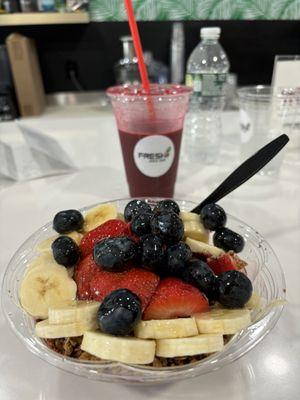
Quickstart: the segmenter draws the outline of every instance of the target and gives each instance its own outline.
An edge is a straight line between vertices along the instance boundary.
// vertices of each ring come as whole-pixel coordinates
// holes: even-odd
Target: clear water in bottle
[[[216,162],[220,149],[221,133],[222,129],[221,116],[225,101],[224,94],[225,85],[230,65],[226,54],[218,41],[220,34],[220,28],[201,28],[201,41],[194,50],[188,59],[186,75],[186,84],[193,87],[193,94],[190,100],[189,111],[186,117],[184,133],[184,155],[189,161],[210,164]]]

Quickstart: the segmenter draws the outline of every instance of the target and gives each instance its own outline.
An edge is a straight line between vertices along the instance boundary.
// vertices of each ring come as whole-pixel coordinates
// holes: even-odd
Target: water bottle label
[[[219,96],[224,95],[224,84],[226,83],[227,75],[226,73],[214,74],[205,74],[196,73],[192,74],[186,74],[186,85],[192,87],[194,94],[205,96]]]

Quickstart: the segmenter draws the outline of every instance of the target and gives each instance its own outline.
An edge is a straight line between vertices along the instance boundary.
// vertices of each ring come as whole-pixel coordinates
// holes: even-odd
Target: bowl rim
[[[166,367],[154,367],[143,365],[139,365],[127,364],[108,360],[99,362],[75,359],[71,357],[62,355],[49,348],[40,338],[30,335],[31,340],[28,340],[20,331],[12,319],[5,307],[5,303],[8,299],[12,302],[11,296],[7,293],[6,286],[11,269],[20,252],[28,247],[28,243],[32,241],[37,235],[47,230],[52,226],[52,222],[48,222],[34,232],[20,245],[11,258],[5,270],[3,277],[1,288],[1,300],[2,310],[5,317],[14,333],[25,345],[30,351],[41,359],[65,371],[77,374],[83,376],[81,368],[87,368],[85,376],[90,378],[90,373],[94,371],[98,380],[109,381],[112,379],[119,381],[128,381],[135,382],[147,380],[147,376],[152,378],[148,381],[159,383],[159,377],[164,382],[174,380],[183,375],[189,374],[190,377],[200,375],[214,371],[236,360],[244,355],[259,343],[273,328],[276,324],[282,312],[286,295],[286,286],[284,273],[278,258],[270,244],[253,228],[239,219],[227,213],[230,220],[233,220],[253,233],[262,245],[263,244],[265,252],[269,251],[276,261],[276,266],[279,273],[281,290],[279,295],[282,302],[269,308],[268,312],[262,315],[260,319],[255,321],[245,329],[234,335],[232,339],[226,344],[221,352],[214,353],[197,362],[180,366]],[[243,351],[236,351],[230,354],[230,349],[242,336],[245,331],[251,330],[255,333],[256,325],[266,319],[267,322],[251,340],[244,344]],[[111,366],[116,367],[121,366],[124,370],[143,373],[143,377],[119,375],[105,372],[100,370]],[[84,212],[98,205],[110,203],[124,202],[132,200],[132,198],[120,198],[95,203],[91,205],[80,208],[79,211]],[[151,197],[138,197],[151,203],[161,200],[161,198]],[[182,204],[187,203],[192,206],[197,204],[194,201],[175,199],[173,200]],[[19,308],[23,314],[23,319],[30,316],[23,310],[21,306],[14,303],[14,306]],[[72,371],[64,368],[69,365],[76,369]],[[200,371],[209,365],[211,365],[208,371]],[[225,354],[225,358],[218,360],[219,356]],[[40,347],[36,347],[38,342]]]

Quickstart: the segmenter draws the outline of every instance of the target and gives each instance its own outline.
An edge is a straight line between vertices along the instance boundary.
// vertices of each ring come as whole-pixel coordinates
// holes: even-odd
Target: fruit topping
[[[225,253],[217,257],[210,257],[207,259],[207,263],[216,275],[220,275],[224,272],[232,270],[236,270],[238,269],[237,262],[235,259],[234,255],[229,253]]]
[[[164,243],[169,245],[174,244],[178,242],[182,239],[184,232],[184,226],[182,221],[176,213],[172,212],[161,211],[156,213],[151,220],[151,225],[152,233],[160,237]]]
[[[166,259],[166,263],[163,268],[166,275],[177,276],[181,276],[185,268],[186,263],[192,258],[192,252],[189,246],[182,242],[173,245],[168,248],[166,254],[167,255]]]
[[[235,334],[245,327],[251,323],[250,311],[246,309],[224,309],[216,308],[204,313],[199,314],[194,316],[196,321],[199,333],[203,334],[212,333],[217,333],[227,335]]]
[[[209,307],[208,302],[203,294],[196,288],[176,278],[167,278],[162,280],[159,285],[144,313],[143,318],[145,320],[160,319],[168,319],[180,317],[187,317],[197,313],[207,311]]]
[[[84,221],[82,214],[77,210],[69,209],[71,210],[66,210],[58,212],[55,216],[53,220],[53,229],[57,232],[62,234],[67,233],[68,233],[75,230],[79,230],[82,228]]]
[[[126,206],[124,210],[124,215],[125,221],[129,222],[132,220],[133,216],[135,216],[142,213],[150,213],[152,212],[151,207],[149,204],[142,200],[131,200]]]
[[[225,212],[223,208],[216,204],[212,203],[208,204],[202,208],[201,213],[201,218],[204,225],[207,229],[214,231],[225,226],[227,219],[226,213]]]
[[[154,213],[162,211],[173,212],[179,215],[180,211],[180,209],[178,205],[175,201],[168,199],[164,200],[162,200],[158,202],[155,206],[153,210]]]
[[[121,271],[127,268],[132,266],[137,261],[139,254],[139,247],[131,238],[127,237],[118,237],[114,238],[109,238],[103,239],[94,246],[93,253],[93,257],[97,265],[108,271]]]
[[[151,233],[151,229],[150,222],[153,214],[149,212],[145,213],[143,213],[133,216],[130,226],[132,233],[140,237],[140,236]]]
[[[54,259],[52,264],[36,266],[29,270],[22,280],[19,295],[22,307],[33,317],[43,319],[48,317],[48,308],[56,306],[68,302],[75,299],[77,287],[73,279],[68,275],[68,271],[62,266],[55,264]]]
[[[76,266],[75,270],[74,279],[77,285],[77,295],[80,300],[87,300],[91,299],[90,283],[92,278],[99,272],[99,268],[93,259],[92,254],[90,254],[80,261],[80,263]]]
[[[114,335],[122,335],[124,336],[130,334],[135,326],[141,320],[141,303],[138,297],[134,293],[127,289],[118,289],[106,296],[100,306],[97,316],[98,325],[102,332]]]
[[[74,240],[67,236],[61,236],[54,240],[51,246],[53,252],[53,256],[55,260],[58,264],[63,265],[66,267],[71,267],[75,265],[78,261],[80,256],[80,250],[78,246]]]
[[[165,259],[165,253],[163,243],[159,237],[150,234],[142,237],[141,240],[141,261],[143,267],[151,270],[155,270],[158,268],[163,266]]]
[[[241,252],[243,250],[245,243],[243,237],[239,234],[227,228],[224,227],[219,229],[214,233],[213,239],[214,245],[221,248],[226,251],[228,251],[232,250],[237,253]]]
[[[215,292],[215,284],[216,278],[212,270],[207,263],[199,259],[195,259],[197,260],[192,260],[187,264],[185,269],[182,275],[182,279],[186,282],[198,288],[202,292],[204,293],[209,300],[215,300],[216,295]]]
[[[98,273],[93,276],[90,282],[91,299],[98,301],[102,301],[108,294],[117,289],[124,288],[130,290],[138,296],[141,302],[142,310],[144,310],[148,304],[158,285],[159,281],[159,277],[153,273],[142,269],[134,268],[127,271],[117,273],[107,272],[98,267]]]
[[[140,321],[136,326],[134,330],[134,335],[139,338],[148,339],[155,339],[176,338],[193,336],[198,335],[198,331],[196,323],[194,318],[187,317],[189,318],[180,318],[160,320],[156,320]]]
[[[101,359],[126,363],[131,364],[149,364],[153,362],[155,355],[155,349],[156,345],[154,340],[147,340],[130,337],[123,337],[108,335],[97,331],[95,332],[89,331],[84,334],[81,346],[81,350],[93,355]]]
[[[239,271],[231,270],[233,271],[228,271],[222,274],[217,278],[218,292],[218,301],[224,306],[230,308],[239,308],[243,307],[247,303],[251,296],[253,291],[252,284],[248,277],[243,273]]]
[[[106,204],[101,204],[94,207],[89,210],[85,215],[83,228],[84,232],[88,232],[103,224],[105,222],[109,220],[116,219],[118,218],[118,212],[117,207],[113,204],[108,203]]]
[[[198,254],[202,257],[206,258],[210,256],[214,256],[218,257],[220,255],[224,253],[225,252],[221,249],[217,247],[208,244],[188,237],[186,240],[187,245],[190,247],[193,253]]]
[[[116,219],[112,219],[107,221],[96,228],[90,231],[84,235],[80,243],[80,247],[83,258],[84,257],[91,253],[92,253],[94,245],[98,242],[105,238],[114,237],[125,236],[129,236],[129,230],[128,226],[125,222]]]

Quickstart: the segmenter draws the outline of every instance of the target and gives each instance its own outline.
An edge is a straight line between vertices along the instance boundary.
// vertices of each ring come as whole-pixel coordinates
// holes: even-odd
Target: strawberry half
[[[133,268],[123,272],[111,272],[105,271],[98,267],[98,273],[91,279],[90,286],[91,299],[98,301],[102,301],[106,295],[117,289],[129,289],[138,296],[142,304],[142,310],[144,310],[149,302],[157,287],[159,282],[159,277],[152,272],[137,268]]]
[[[101,225],[87,233],[83,237],[81,241],[79,246],[81,251],[82,257],[84,257],[92,253],[94,245],[101,240],[105,238],[112,237],[126,236],[130,234],[129,225],[121,220],[113,219],[107,221]]]
[[[209,257],[206,261],[209,266],[217,276],[225,272],[232,270],[237,270],[238,268],[237,263],[233,255],[229,254],[228,252],[217,257]]]
[[[167,278],[162,280],[159,285],[144,313],[143,318],[144,320],[159,319],[170,319],[180,317],[187,317],[197,313],[205,312],[209,309],[209,305],[205,296],[196,288],[176,278]]]
[[[74,279],[77,285],[77,295],[80,300],[87,300],[91,299],[90,286],[90,282],[93,277],[99,272],[99,268],[94,261],[91,254],[86,257],[76,266],[74,275]]]

